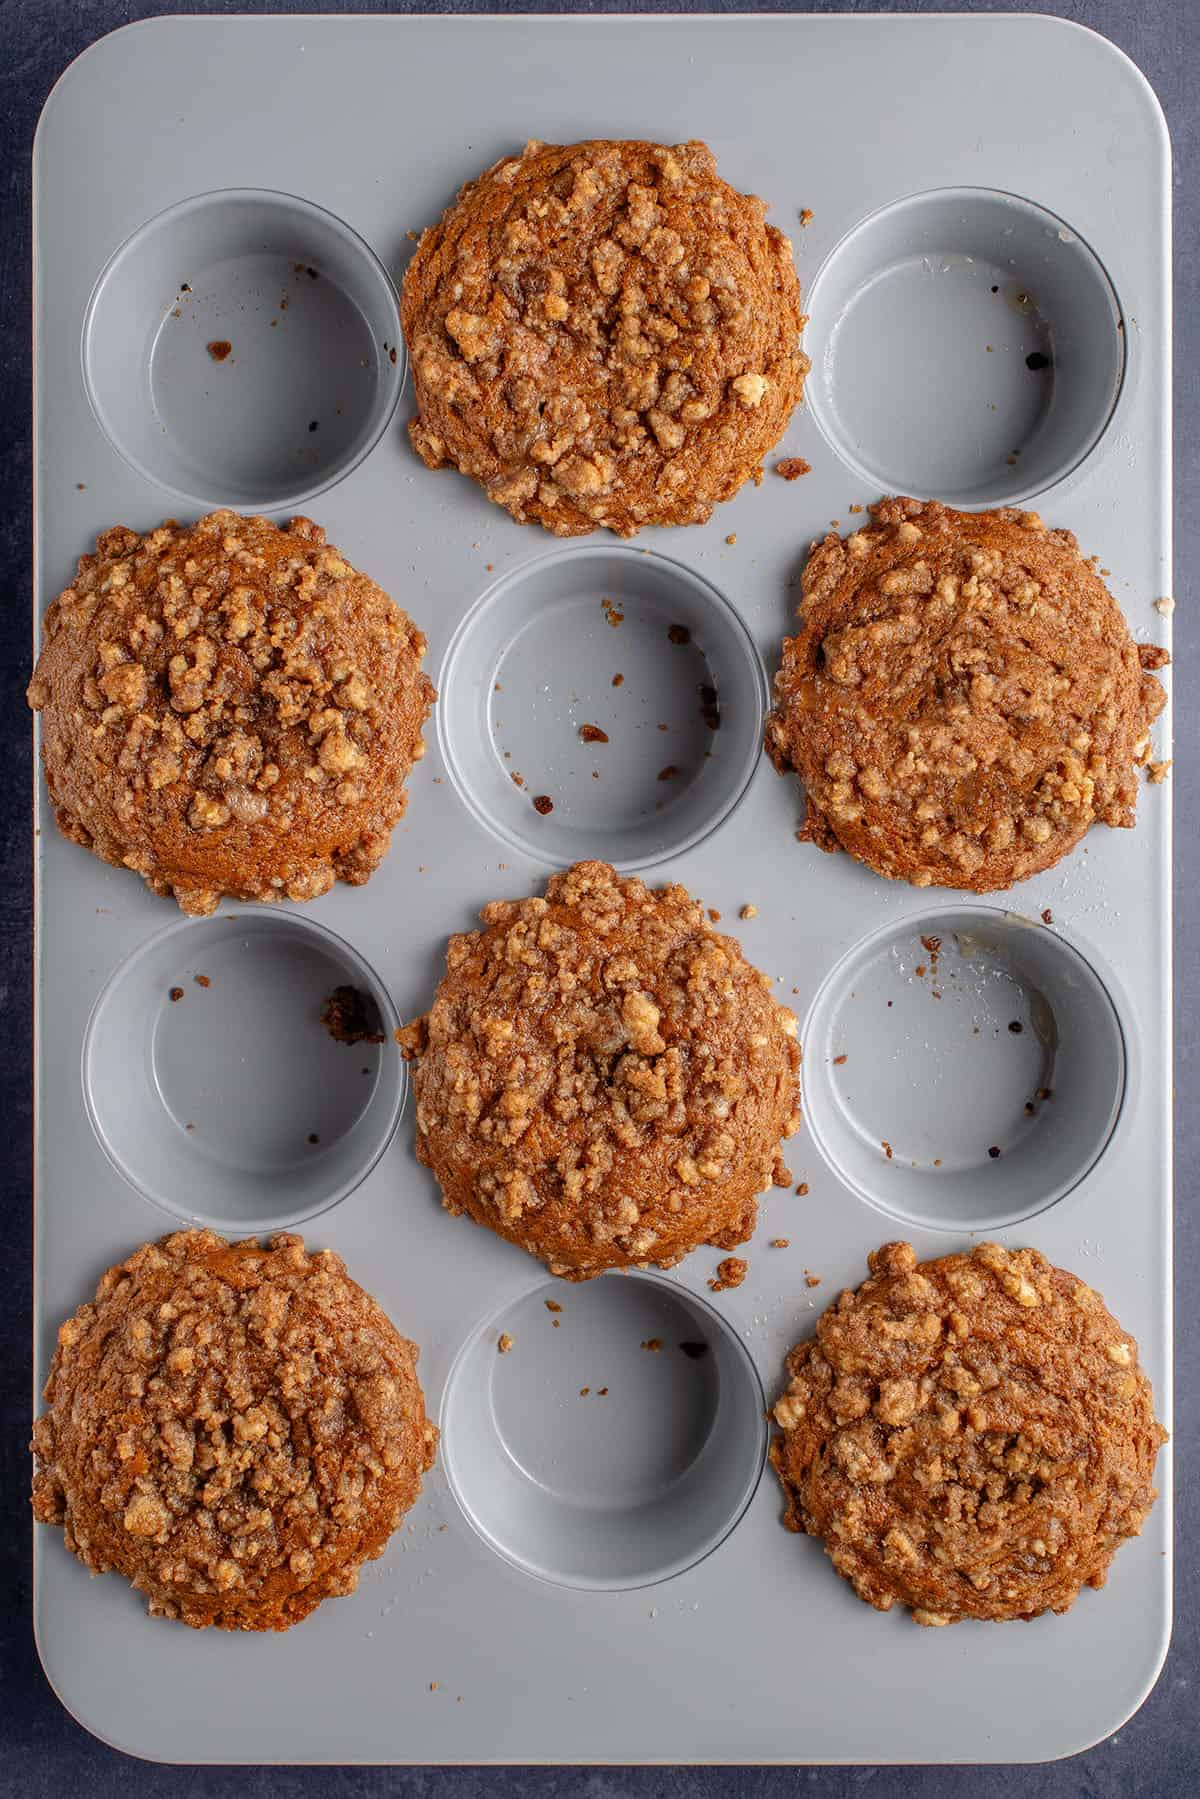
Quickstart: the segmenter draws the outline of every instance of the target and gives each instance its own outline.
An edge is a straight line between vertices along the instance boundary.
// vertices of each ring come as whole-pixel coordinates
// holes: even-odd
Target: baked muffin
[[[809,365],[798,345],[804,320],[790,242],[765,220],[764,202],[738,193],[717,176],[715,158],[705,145],[596,140],[567,146],[531,143],[466,185],[439,224],[424,232],[403,284],[402,313],[418,411],[409,428],[415,449],[430,468],[453,464],[521,522],[535,520],[560,537],[584,534],[603,526],[628,537],[642,526],[702,523],[753,474],[786,429]]]
[[[863,1599],[882,1612],[903,1604],[922,1625],[1024,1618],[1069,1610],[1083,1586],[1101,1587],[1120,1542],[1137,1534],[1156,1497],[1151,1480],[1164,1432],[1155,1420],[1150,1384],[1138,1364],[1137,1345],[1111,1317],[1096,1291],[1029,1248],[1011,1252],[991,1242],[920,1265],[910,1244],[889,1242],[868,1257],[871,1276],[857,1292],[843,1292],[788,1358],[789,1385],[773,1410],[780,1431],[769,1452],[787,1498],[786,1527],[822,1538],[833,1564]]]
[[[1133,643],[1120,609],[1070,531],[1047,529],[1037,514],[1011,509],[972,514],[900,497],[871,507],[872,522],[845,539],[830,533],[807,557],[797,635],[786,640],[765,742],[776,768],[799,773],[807,794],[807,819],[799,835],[831,850],[840,846],[881,874],[911,882],[984,892],[1009,886],[1052,866],[1076,845],[1094,822],[1133,826],[1138,767],[1150,754],[1149,727],[1165,702],[1161,685],[1145,671],[1168,661],[1165,651]]]
[[[208,1231],[190,1231],[142,1247],[102,1277],[93,1300],[61,1326],[45,1394],[49,1410],[35,1423],[33,1505],[38,1521],[63,1527],[67,1547],[95,1574],[116,1569],[149,1598],[149,1612],[197,1627],[283,1631],[307,1616],[325,1598],[354,1592],[361,1563],[377,1557],[417,1495],[435,1452],[437,1432],[426,1418],[416,1368],[417,1352],[329,1251],[309,1254],[300,1236],[277,1234],[264,1250],[254,1240],[231,1244]]]
[[[396,1033],[406,1057],[415,1057],[417,1156],[436,1173],[448,1211],[465,1213],[542,1260],[554,1274],[578,1281],[619,1266],[672,1265],[702,1242],[730,1248],[753,1233],[757,1195],[780,1169],[778,1143],[799,1128],[796,1019],[773,999],[769,980],[746,962],[736,942],[713,931],[701,909],[679,885],[654,891],[598,862],[583,862],[549,880],[545,897],[493,903],[482,911],[483,929],[450,938],[445,974],[428,1015]]]
[[[421,732],[435,695],[420,666],[426,640],[388,596],[326,544],[323,530],[302,517],[281,528],[264,519],[220,510],[185,528],[171,520],[143,536],[122,526],[105,531],[78,566],[76,581],[47,608],[42,651],[28,690],[29,704],[42,713],[42,756],[50,798],[62,833],[112,864],[130,867],[189,913],[210,914],[221,898],[306,900],[325,893],[337,879],[361,885],[381,862],[406,802],[404,779],[425,750]]]

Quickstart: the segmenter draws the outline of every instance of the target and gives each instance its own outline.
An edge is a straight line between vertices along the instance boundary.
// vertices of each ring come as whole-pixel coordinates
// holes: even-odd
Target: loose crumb
[[[556,1314],[562,1312],[563,1308],[561,1304],[553,1300],[546,1300],[544,1303],[547,1310]]]
[[[215,362],[222,362],[230,356],[233,346],[229,340],[212,340],[206,346],[209,355]]]
[[[844,1053],[837,1056],[833,1059],[833,1066],[842,1066],[847,1062],[848,1058],[847,1054]]]
[[[774,1162],[772,1174],[772,1180],[775,1187],[783,1188],[791,1185],[794,1177],[791,1171],[783,1161],[781,1157],[777,1155]]]
[[[1165,781],[1172,766],[1172,759],[1162,761],[1148,762],[1147,767],[1147,774],[1150,784],[1161,784]]]
[[[624,684],[625,677],[623,673],[618,672],[613,675],[611,683],[614,688],[618,688]]]
[[[758,916],[758,908],[754,905],[749,903],[740,908],[739,917],[743,920],[750,921]]]
[[[774,472],[785,480],[791,482],[804,476],[811,472],[811,464],[803,458],[795,457],[782,459],[775,464]]]
[[[1154,602],[1154,608],[1162,617],[1168,617],[1172,615],[1175,609],[1176,601],[1170,596],[1164,596]]]
[[[590,723],[585,723],[579,729],[579,737],[586,743],[597,743],[606,744],[610,741],[609,734],[597,725]]]
[[[680,770],[678,765],[670,764],[663,767],[659,772],[657,778],[661,782],[666,782],[674,779],[678,777]]]
[[[687,646],[691,641],[691,633],[689,628],[679,623],[673,623],[668,628],[667,635],[670,642],[677,646]]]
[[[848,511],[850,515],[859,515],[863,513],[865,509],[864,505],[859,503],[851,503],[848,507]]]
[[[796,1186],[796,1194],[802,1197],[807,1196],[809,1192],[809,1183],[802,1181]]]
[[[506,1332],[500,1334],[497,1340],[497,1349],[499,1354],[506,1354],[510,1352],[514,1346],[514,1338]]]
[[[711,922],[715,923],[720,922],[722,916],[719,910],[712,908],[708,908],[708,916]]]
[[[617,608],[610,599],[604,598],[602,604],[607,621],[611,627],[618,628],[624,621],[624,613]]]
[[[989,1158],[994,1159],[998,1159],[1001,1154],[1001,1150],[999,1146],[994,1145],[989,1147],[988,1152]]]
[[[179,1002],[184,996],[184,988],[177,986],[173,986],[169,991],[169,999],[173,1002]]]
[[[887,1159],[892,1161],[894,1152],[889,1140],[881,1140],[881,1147]]]
[[[211,987],[211,982],[210,978],[202,974],[198,974],[194,976],[194,983],[202,988],[207,989]]]
[[[554,810],[554,803],[550,797],[543,794],[532,798],[532,805],[539,814],[545,816]]]
[[[1053,923],[1053,917],[1052,910],[1047,907],[1041,913],[1041,917],[1043,924],[1048,926]]]
[[[321,1021],[328,1033],[335,1041],[349,1045],[361,1042],[381,1045],[385,1040],[385,1033],[378,1028],[380,1022],[377,1008],[371,996],[350,985],[342,985],[333,990],[323,1002]]]
[[[770,1246],[779,1249],[785,1249],[790,1246],[790,1240],[783,1237],[778,1237],[770,1240]]]
[[[657,1353],[661,1350],[663,1346],[661,1338],[653,1337],[642,1341],[640,1347],[645,1351]]]
[[[714,1293],[738,1287],[742,1284],[748,1271],[748,1262],[744,1259],[733,1255],[723,1259],[718,1265],[715,1278],[709,1280],[708,1286]]]
[[[806,1269],[805,1274],[805,1282],[807,1287],[812,1288],[820,1286],[822,1277]]]
[[[813,209],[805,207],[800,210],[799,217],[799,221],[801,228],[807,228],[814,216]]]
[[[737,544],[737,533],[730,533],[725,538],[726,545],[731,547]]]

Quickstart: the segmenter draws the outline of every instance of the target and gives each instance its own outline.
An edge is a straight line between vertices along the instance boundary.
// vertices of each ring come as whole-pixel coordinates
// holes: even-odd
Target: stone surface
[[[31,882],[29,844],[30,728],[22,694],[29,668],[30,421],[28,375],[30,147],[38,113],[55,78],[89,42],[137,17],[186,12],[646,11],[617,0],[597,5],[472,3],[303,0],[206,4],[201,0],[0,0],[0,168],[3,172],[0,314],[8,328],[0,342],[0,561],[4,607],[0,638],[0,757],[9,771],[0,798],[0,1023],[7,1049],[0,1066],[0,1112],[8,1153],[0,1169],[0,1198],[9,1225],[0,1334],[0,1798],[48,1799],[83,1790],[98,1799],[187,1794],[190,1799],[287,1799],[318,1794],[365,1799],[386,1793],[418,1799],[482,1799],[527,1794],[542,1799],[774,1799],[803,1790],[840,1798],[869,1788],[873,1798],[948,1799],[986,1794],[1001,1799],[1186,1799],[1200,1782],[1200,1738],[1194,1692],[1200,1669],[1200,1560],[1190,1550],[1200,1532],[1197,1387],[1183,1379],[1175,1414],[1179,1555],[1174,1644],[1162,1677],[1141,1711],[1108,1742],[1070,1761],[1037,1767],[849,1769],[629,1769],[593,1770],[175,1769],[130,1761],[94,1740],[62,1711],[41,1673],[31,1632],[27,1438],[30,1420]],[[1145,71],[1164,103],[1175,147],[1177,218],[1176,652],[1177,678],[1186,694],[1197,690],[1200,640],[1190,626],[1191,571],[1200,565],[1200,309],[1200,218],[1193,199],[1200,176],[1200,92],[1188,72],[1200,64],[1200,10],[1193,1],[1059,0],[1058,4],[957,0],[961,11],[1051,11],[1098,30],[1118,43]],[[1194,1086],[1200,1031],[1200,839],[1187,783],[1177,782],[1177,1087],[1187,1097]],[[1178,1141],[1178,1368],[1200,1367],[1200,1324],[1191,1297],[1200,1278],[1200,1235],[1192,1199],[1200,1156],[1200,1115],[1180,1106]],[[906,9],[882,0],[808,1],[811,12],[941,11],[948,0],[911,0]],[[1191,768],[1200,731],[1200,709],[1182,706],[1176,720],[1176,767]],[[657,11],[803,10],[760,0],[750,8],[709,0],[700,8],[669,1]]]

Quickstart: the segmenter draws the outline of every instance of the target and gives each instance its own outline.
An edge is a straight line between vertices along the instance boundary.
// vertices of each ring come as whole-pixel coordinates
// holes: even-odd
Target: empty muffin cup
[[[471,1526],[494,1551],[528,1574],[576,1589],[627,1589],[664,1581],[715,1550],[739,1520],[755,1491],[763,1467],[766,1439],[763,1392],[754,1365],[733,1329],[710,1306],[671,1281],[654,1275],[608,1275],[582,1285],[544,1282],[494,1315],[466,1342],[451,1371],[442,1414],[442,1466]]]
[[[1067,477],[1095,448],[1111,419],[1122,385],[1126,353],[1124,322],[1118,298],[1100,261],[1074,230],[1055,215],[1018,196],[988,189],[956,188],[916,194],[866,217],[831,251],[808,292],[806,344],[815,358],[804,399],[831,446],[871,489],[934,498],[968,508],[1028,499]]]
[[[954,907],[888,927],[857,945],[830,973],[816,996],[803,1033],[805,1117],[808,1133],[839,1178],[873,1206],[912,1225],[970,1231],[1013,1225],[1047,1208],[1078,1185],[1101,1157],[1117,1124],[1126,1086],[1126,1047],[1120,1017],[1106,985],[1083,955],[1046,926],[992,908]]]
[[[143,476],[200,506],[229,506],[247,512],[290,508],[329,487],[356,466],[378,442],[398,405],[405,367],[395,286],[373,251],[348,225],[309,201],[266,190],[228,189],[189,198],[145,223],[113,255],[96,282],[85,316],[82,345],[84,380],[95,416],[115,449]]]
[[[599,857],[628,872],[661,861],[694,845],[727,817],[748,786],[758,764],[767,688],[762,664],[746,628],[726,599],[702,577],[666,557],[628,547],[606,545],[555,551],[503,577],[468,613],[450,645],[439,681],[438,725],[445,762],[457,790],[476,818],[509,845],[543,863],[566,865],[580,858]]]
[[[392,1137],[406,1093],[406,1072],[392,1037],[399,1017],[379,979],[349,944],[309,919],[275,911],[229,914],[173,926],[145,943],[117,968],[95,1003],[85,1036],[82,1064],[85,1104],[97,1139],[113,1166],[141,1194],[180,1221],[238,1234],[290,1227],[327,1209],[353,1191],[374,1166]]]

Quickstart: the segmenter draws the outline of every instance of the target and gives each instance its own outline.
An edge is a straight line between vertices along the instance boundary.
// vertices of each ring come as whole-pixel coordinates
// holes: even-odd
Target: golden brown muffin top
[[[868,1257],[872,1276],[855,1292],[843,1291],[788,1359],[789,1383],[773,1412],[781,1431],[770,1451],[787,1499],[787,1527],[821,1537],[836,1568],[879,1611],[906,1604],[919,1624],[944,1625],[965,1618],[1010,1619],[1069,1609],[1083,1585],[1101,1587],[1119,1543],[1138,1533],[1155,1497],[1151,1477],[1164,1430],[1155,1422],[1150,1384],[1139,1366],[1136,1342],[1113,1320],[1096,1291],[1030,1249],[1009,1251],[993,1243],[921,1264],[907,1243],[888,1243]]]
[[[451,462],[522,522],[535,519],[557,535],[577,535],[605,526],[627,537],[644,524],[701,523],[753,473],[782,434],[799,399],[808,362],[798,348],[803,319],[790,242],[766,221],[763,201],[739,194],[717,176],[715,158],[706,145],[597,140],[566,146],[530,142],[521,156],[506,158],[466,185],[439,224],[424,233],[404,281],[402,314],[419,413],[409,426],[414,447],[431,469]]]
[[[149,1612],[200,1627],[283,1630],[307,1616],[325,1597],[353,1592],[362,1561],[376,1557],[420,1490],[421,1475],[432,1463],[438,1433],[426,1419],[415,1367],[417,1353],[329,1250],[310,1254],[296,1235],[231,1244],[209,1231],[189,1231],[144,1246],[102,1276],[94,1298],[61,1326],[45,1394],[48,1410],[34,1425],[34,1514],[39,1521],[63,1526],[68,1547],[94,1572],[118,1570],[149,1598]]]
[[[266,519],[218,511],[187,527],[170,520],[144,536],[119,525],[99,536],[95,554],[81,557],[75,582],[47,610],[43,646],[29,690],[29,703],[43,714],[43,763],[60,830],[107,860],[137,870],[157,893],[172,893],[186,912],[211,913],[223,893],[249,899],[314,898],[340,879],[359,884],[378,866],[405,803],[403,780],[424,751],[421,729],[435,694],[419,667],[426,640],[391,599],[329,546],[320,527],[301,517],[281,529]]]
[[[1165,702],[1160,684],[1142,670],[1163,665],[1166,652],[1134,644],[1117,603],[1069,530],[1048,530],[1037,514],[1011,509],[972,514],[901,497],[871,507],[872,522],[844,539],[832,533],[812,549],[804,571],[798,635],[785,640],[767,749],[778,769],[795,768],[806,786],[808,814],[802,834],[829,850],[841,846],[881,874],[911,882],[984,891],[1002,888],[1054,865],[1096,823],[1133,826],[1137,767],[1149,757],[1149,727]]]
[[[745,961],[738,943],[713,931],[702,909],[680,885],[651,891],[639,879],[621,879],[608,864],[587,861],[549,879],[545,898],[495,902],[482,911],[484,929],[451,938],[445,974],[429,1013],[397,1034],[406,1055],[420,1058],[415,1074],[418,1155],[436,1172],[449,1210],[468,1213],[572,1278],[585,1278],[615,1265],[672,1263],[701,1242],[736,1243],[753,1230],[756,1194],[772,1182],[780,1137],[798,1129],[796,1019],[772,997],[770,980]]]

